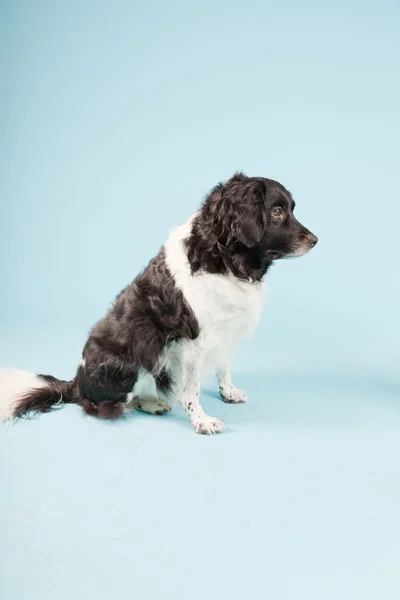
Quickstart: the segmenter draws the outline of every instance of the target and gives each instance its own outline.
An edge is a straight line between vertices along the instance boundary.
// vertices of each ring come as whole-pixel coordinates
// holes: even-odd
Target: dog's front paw
[[[220,433],[224,430],[225,426],[223,420],[213,417],[205,415],[205,416],[200,418],[193,422],[193,426],[196,433],[204,435],[210,435]]]
[[[247,395],[245,391],[236,388],[232,386],[227,387],[220,387],[220,394],[223,401],[227,403],[237,404],[241,403],[245,403],[247,400]]]

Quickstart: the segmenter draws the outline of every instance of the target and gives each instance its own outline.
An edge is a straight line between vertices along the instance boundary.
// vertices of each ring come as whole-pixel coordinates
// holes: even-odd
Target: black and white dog
[[[231,403],[246,402],[246,393],[235,388],[231,380],[230,363],[233,347],[240,338],[250,333],[258,322],[265,291],[265,275],[272,262],[278,259],[303,255],[316,245],[318,238],[297,221],[293,215],[294,203],[290,193],[279,183],[269,179],[237,174],[226,183],[217,185],[208,196],[200,209],[188,222],[172,231],[159,253],[133,282],[119,294],[108,314],[95,325],[85,345],[75,379],[69,383],[50,376],[33,374],[13,369],[0,371],[0,416],[4,420],[35,412],[46,412],[59,403],[79,403],[88,414],[103,418],[114,419],[120,417],[128,410],[135,409],[154,414],[162,414],[170,410],[170,401],[175,400],[183,406],[196,432],[203,434],[220,433],[224,427],[222,420],[206,415],[200,403],[201,375],[211,368],[217,374],[222,400]]]

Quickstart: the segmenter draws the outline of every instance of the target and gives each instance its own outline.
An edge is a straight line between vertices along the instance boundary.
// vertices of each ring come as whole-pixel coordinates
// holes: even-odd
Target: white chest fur
[[[181,291],[192,309],[198,321],[201,332],[197,341],[198,349],[202,355],[204,366],[207,370],[220,361],[221,355],[229,356],[236,341],[252,332],[259,320],[266,289],[265,284],[240,281],[231,275],[221,275],[205,273],[191,274],[190,267],[182,242],[189,235],[191,221],[171,231],[165,246],[167,266],[173,277],[177,286]]]

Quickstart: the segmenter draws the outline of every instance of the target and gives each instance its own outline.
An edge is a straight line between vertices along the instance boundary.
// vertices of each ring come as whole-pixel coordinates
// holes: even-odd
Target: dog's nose
[[[317,243],[318,241],[318,238],[314,235],[310,233],[306,237],[307,242],[312,249]]]

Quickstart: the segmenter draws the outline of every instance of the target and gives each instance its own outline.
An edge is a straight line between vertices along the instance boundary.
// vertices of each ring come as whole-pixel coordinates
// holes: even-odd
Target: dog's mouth
[[[318,238],[312,234],[308,234],[310,235],[303,236],[299,239],[296,242],[290,249],[286,250],[269,250],[267,254],[269,260],[287,259],[291,258],[300,257],[308,253],[318,242]]]
[[[314,248],[318,241],[318,238],[312,234],[300,239],[298,243],[291,252],[285,255],[284,258],[290,258],[299,257],[304,255]]]
[[[266,253],[266,256],[267,260],[276,260],[283,257],[284,255],[285,254],[281,251],[268,250]]]

